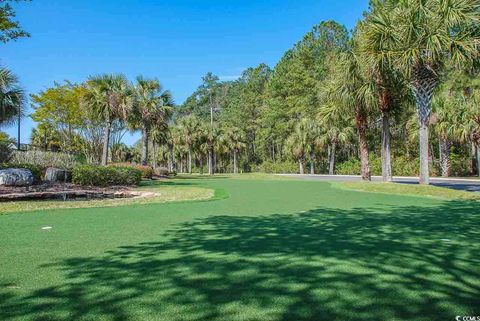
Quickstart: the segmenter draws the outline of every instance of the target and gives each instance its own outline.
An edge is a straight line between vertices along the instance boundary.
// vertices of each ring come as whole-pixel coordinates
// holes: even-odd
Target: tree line
[[[82,84],[61,83],[32,96],[33,119],[39,123],[32,134],[33,143],[43,145],[56,145],[59,149],[81,151],[90,162],[105,164],[109,161],[134,161],[184,172],[243,172],[256,171],[266,164],[296,164],[299,173],[335,173],[337,164],[359,159],[359,172],[364,180],[371,180],[373,159],[378,155],[381,160],[381,173],[384,181],[391,181],[399,159],[418,164],[421,183],[428,184],[430,174],[438,168],[442,176],[450,176],[452,160],[458,161],[472,172],[480,167],[480,113],[477,102],[480,94],[478,70],[480,2],[476,0],[372,0],[363,17],[351,32],[335,21],[325,21],[315,26],[285,54],[273,68],[263,64],[246,69],[238,80],[222,81],[212,73],[207,73],[198,88],[179,106],[174,105],[171,95],[161,87],[158,80],[140,77],[132,84],[123,75],[104,75],[92,77]],[[122,144],[122,138],[127,130],[140,130],[143,138],[133,149]]]

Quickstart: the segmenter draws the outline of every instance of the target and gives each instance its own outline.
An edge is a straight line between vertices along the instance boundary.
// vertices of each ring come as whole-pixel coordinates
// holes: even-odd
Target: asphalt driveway
[[[431,178],[430,181],[431,185],[459,190],[462,190],[472,192],[480,192],[480,179],[450,178]],[[345,182],[352,181],[360,181],[362,177],[354,175],[310,175],[288,174],[278,174],[281,176],[294,177],[312,180],[335,181],[341,181]],[[394,177],[393,181],[397,183],[410,184],[418,184],[419,178],[417,177]],[[371,181],[381,182],[381,176],[373,176]]]

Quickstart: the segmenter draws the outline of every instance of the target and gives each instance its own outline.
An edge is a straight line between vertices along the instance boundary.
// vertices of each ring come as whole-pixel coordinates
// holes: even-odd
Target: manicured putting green
[[[480,315],[480,203],[468,201],[447,201],[333,189],[327,182],[256,179],[245,180],[228,178],[204,179],[176,179],[177,186],[204,186],[217,190],[217,200],[102,208],[56,210],[0,215],[0,320],[283,320],[455,320],[456,315]]]

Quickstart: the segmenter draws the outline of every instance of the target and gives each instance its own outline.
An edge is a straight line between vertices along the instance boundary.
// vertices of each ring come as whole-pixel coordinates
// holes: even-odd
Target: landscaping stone
[[[27,169],[22,169],[10,168],[8,169],[0,170],[0,185],[9,186],[28,186],[32,184],[34,180],[33,175],[31,171]]]
[[[67,171],[67,170],[51,167],[50,167],[46,169],[45,177],[45,181],[52,182],[67,182],[71,181],[71,172]]]

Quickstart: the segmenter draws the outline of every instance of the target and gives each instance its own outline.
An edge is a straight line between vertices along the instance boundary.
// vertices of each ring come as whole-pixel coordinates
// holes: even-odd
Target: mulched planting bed
[[[140,196],[140,193],[131,191],[130,187],[122,186],[100,187],[92,187],[80,186],[68,183],[64,184],[44,183],[25,187],[9,186],[0,186],[0,202],[37,199],[41,200],[43,199],[74,200],[84,200],[110,198],[128,198]]]

